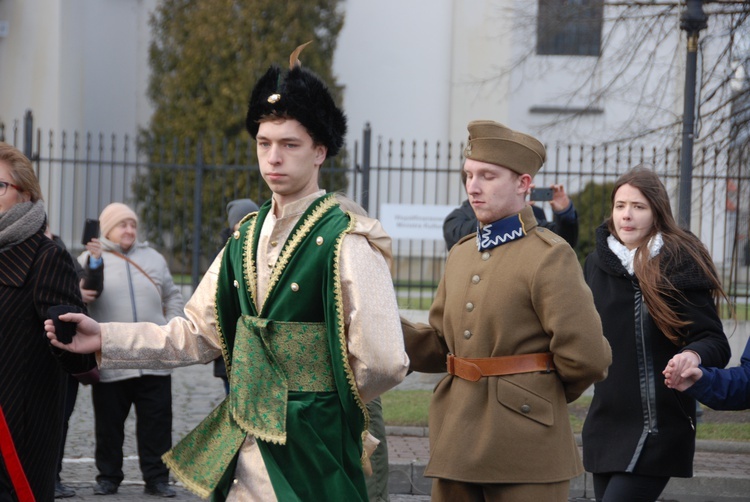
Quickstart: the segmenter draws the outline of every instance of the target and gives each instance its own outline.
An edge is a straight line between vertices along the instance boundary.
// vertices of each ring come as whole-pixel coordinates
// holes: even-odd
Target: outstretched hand
[[[687,353],[681,353],[674,356],[668,363],[662,373],[665,377],[665,385],[669,388],[681,391],[688,389],[698,380],[704,375],[698,364],[694,355],[686,355]]]
[[[77,322],[76,333],[70,344],[64,344],[58,341],[55,330],[54,322],[50,319],[46,319],[44,327],[48,338],[53,346],[71,352],[83,354],[93,353],[101,350],[101,330],[98,322],[83,314],[75,313],[68,313],[60,315],[59,320],[66,322]]]

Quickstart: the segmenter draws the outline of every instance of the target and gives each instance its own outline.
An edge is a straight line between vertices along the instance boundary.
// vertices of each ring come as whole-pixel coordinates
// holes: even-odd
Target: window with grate
[[[537,54],[546,55],[600,56],[601,40],[603,17],[603,0],[538,0],[537,37]]]

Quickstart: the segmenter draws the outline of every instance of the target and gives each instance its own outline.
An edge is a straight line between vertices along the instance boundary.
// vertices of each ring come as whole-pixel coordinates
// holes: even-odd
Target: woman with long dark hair
[[[730,359],[730,350],[717,309],[718,300],[725,295],[716,269],[706,248],[695,235],[679,227],[672,214],[667,191],[657,175],[646,166],[637,166],[616,180],[611,196],[612,214],[596,231],[596,249],[586,260],[584,274],[602,320],[604,334],[612,347],[613,361],[607,379],[596,384],[594,396],[583,430],[584,467],[593,474],[596,500],[604,502],[655,501],[671,477],[691,477],[695,442],[695,401],[688,396],[665,387],[662,372],[671,358],[681,370],[702,365],[724,367]]]

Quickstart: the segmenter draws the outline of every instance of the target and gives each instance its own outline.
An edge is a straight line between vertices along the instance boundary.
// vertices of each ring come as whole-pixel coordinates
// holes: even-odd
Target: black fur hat
[[[246,121],[246,127],[251,136],[255,139],[259,129],[259,121],[262,117],[274,115],[290,117],[300,122],[307,130],[315,142],[325,145],[327,149],[327,157],[334,157],[343,145],[347,127],[346,116],[336,105],[326,85],[317,75],[301,66],[297,60],[297,56],[304,46],[300,46],[290,57],[290,69],[285,72],[275,65],[271,66],[256,84],[251,94]]]

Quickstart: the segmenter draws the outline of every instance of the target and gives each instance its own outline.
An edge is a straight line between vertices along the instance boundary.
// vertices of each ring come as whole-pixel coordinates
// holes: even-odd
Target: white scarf
[[[637,248],[631,250],[618,240],[611,234],[607,238],[608,248],[618,257],[625,268],[632,276],[634,273],[634,267],[633,263]],[[649,241],[647,245],[649,252],[649,260],[659,253],[663,245],[663,240],[662,233],[658,231]]]

